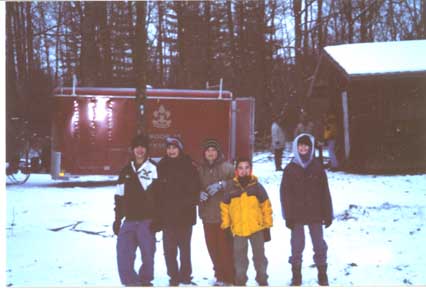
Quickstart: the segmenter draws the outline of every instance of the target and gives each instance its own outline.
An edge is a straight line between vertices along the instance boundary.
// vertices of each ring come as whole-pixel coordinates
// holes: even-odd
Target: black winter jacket
[[[124,167],[120,173],[117,183],[117,192],[115,196],[115,209],[116,219],[121,220],[124,216],[128,220],[138,220],[151,219],[154,217],[155,209],[154,207],[155,203],[155,195],[156,193],[152,182],[154,181],[157,175],[156,165],[148,159],[136,172],[131,163]],[[141,182],[145,182],[146,188],[145,190]]]
[[[159,216],[162,227],[185,225],[194,225],[196,222],[196,207],[200,190],[200,184],[197,171],[190,157],[186,155],[181,155],[176,158],[165,157],[158,163],[158,178],[157,185],[159,193],[158,195],[157,206],[159,210]]]
[[[299,160],[295,145],[293,151],[296,155],[295,159],[286,166],[283,173],[280,191],[283,218],[297,224],[302,224],[323,223],[321,222],[332,220],[333,216],[332,202],[326,174],[320,161],[312,156],[305,169]],[[297,143],[297,138],[294,142]]]

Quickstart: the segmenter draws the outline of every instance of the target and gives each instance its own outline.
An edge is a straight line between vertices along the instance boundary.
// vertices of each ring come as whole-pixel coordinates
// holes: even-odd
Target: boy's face
[[[238,177],[243,177],[250,176],[251,168],[250,163],[248,162],[240,162],[237,167],[237,171]]]
[[[135,158],[138,159],[145,159],[147,150],[146,147],[139,145],[134,148],[133,149],[133,153]]]
[[[216,160],[218,156],[218,151],[213,147],[208,147],[205,151],[205,157],[207,161],[212,162]]]
[[[300,144],[298,144],[297,149],[298,147],[298,151],[300,155],[304,155],[308,154],[310,150],[310,146],[302,143]]]
[[[172,144],[170,145],[168,145],[166,149],[166,153],[168,157],[173,158],[174,158],[178,157],[180,152],[178,147]]]

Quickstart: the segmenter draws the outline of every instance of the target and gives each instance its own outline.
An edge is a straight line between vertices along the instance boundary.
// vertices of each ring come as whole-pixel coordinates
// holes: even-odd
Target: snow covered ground
[[[48,174],[32,175],[27,183],[19,186],[6,185],[6,280],[2,286],[30,287],[84,287],[95,286],[110,287],[121,286],[116,268],[116,237],[112,234],[114,181],[114,176],[89,176],[67,181],[53,181]],[[335,220],[331,227],[325,230],[325,237],[329,247],[329,279],[332,286],[383,286],[426,285],[426,276],[424,272],[426,265],[426,175],[395,175],[391,176],[350,174],[342,172],[327,172],[334,206]],[[254,171],[267,190],[273,206],[274,225],[271,231],[272,240],[266,244],[266,255],[269,261],[268,272],[270,286],[288,286],[291,276],[290,266],[287,262],[290,250],[289,242],[290,234],[281,217],[279,190],[282,172],[274,172],[273,156],[267,152],[256,154],[254,158]],[[211,262],[207,252],[201,223],[199,219],[193,231],[192,244],[192,260],[194,281],[200,286],[211,286],[214,280]],[[313,266],[311,243],[307,232],[303,268],[303,286],[316,286],[316,270]],[[168,280],[163,254],[161,233],[157,233],[157,251],[155,259],[155,286],[168,286]],[[256,286],[254,269],[250,260],[248,286]],[[140,264],[139,258],[136,267]]]

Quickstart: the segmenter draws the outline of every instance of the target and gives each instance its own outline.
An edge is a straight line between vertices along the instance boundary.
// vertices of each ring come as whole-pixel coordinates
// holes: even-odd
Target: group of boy
[[[224,158],[220,145],[216,139],[207,139],[203,144],[203,162],[197,166],[185,152],[182,140],[178,137],[172,136],[166,138],[166,154],[157,165],[149,157],[149,136],[137,135],[131,144],[133,158],[119,175],[115,197],[115,218],[113,229],[117,237],[117,263],[121,283],[126,286],[153,286],[154,273],[155,233],[163,231],[163,247],[169,281],[169,286],[196,285],[192,280],[191,251],[192,228],[196,221],[196,206],[202,219],[206,245],[211,259],[216,280],[213,286],[245,286],[248,279],[248,242],[251,247],[258,286],[268,286],[267,259],[265,255],[264,244],[271,239],[269,231],[273,224],[272,215],[272,207],[266,191],[253,173],[251,158],[240,158],[236,160],[235,167]],[[322,166],[314,156],[313,151],[314,137],[308,134],[301,134],[295,138],[293,145],[294,158],[284,169],[280,190],[282,212],[286,225],[291,231],[291,255],[288,262],[292,265],[292,285],[299,286],[302,282],[301,270],[302,254],[305,243],[304,226],[308,225],[314,249],[314,261],[318,269],[318,284],[328,286],[327,269],[327,246],[323,236],[323,225],[330,226],[333,218],[331,199],[326,175]],[[138,246],[141,252],[142,264],[137,274],[133,268]]]

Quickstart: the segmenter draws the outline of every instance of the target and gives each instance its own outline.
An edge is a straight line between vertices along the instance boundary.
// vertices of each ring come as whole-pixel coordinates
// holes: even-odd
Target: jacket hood
[[[312,161],[314,156],[315,148],[315,139],[311,134],[305,133],[300,133],[294,140],[292,146],[292,151],[294,155],[294,157],[292,161],[293,162],[304,168],[308,167],[308,166]],[[301,158],[297,148],[298,140],[304,136],[308,136],[310,139],[312,144],[311,149],[309,153],[309,159],[305,162],[303,162]]]

